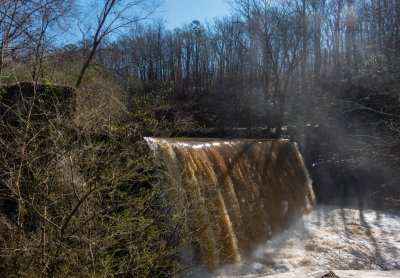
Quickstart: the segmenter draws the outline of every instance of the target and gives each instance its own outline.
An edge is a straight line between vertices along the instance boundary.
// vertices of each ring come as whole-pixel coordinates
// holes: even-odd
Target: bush
[[[157,175],[151,154],[137,127],[114,118],[113,121],[102,120],[93,124],[90,117],[103,114],[106,106],[78,111],[75,120],[63,116],[55,109],[44,108],[41,103],[25,97],[22,102],[8,107],[2,115],[0,122],[1,137],[0,182],[0,271],[8,277],[34,277],[38,276],[59,277],[104,277],[108,276],[123,277],[170,277],[179,271],[178,256],[179,242],[171,240],[171,225],[162,209],[168,205],[160,197],[160,189],[157,185]],[[54,88],[47,86],[45,92],[51,94]],[[14,114],[13,121],[9,122],[8,113]],[[39,93],[34,85],[34,94]]]

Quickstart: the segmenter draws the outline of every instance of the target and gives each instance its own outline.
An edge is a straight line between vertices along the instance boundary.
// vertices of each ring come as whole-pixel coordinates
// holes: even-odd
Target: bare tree
[[[155,10],[158,6],[155,1],[135,0],[136,1],[113,0],[104,0],[99,2],[99,14],[97,15],[97,19],[94,30],[94,34],[91,41],[91,49],[84,62],[75,85],[76,88],[79,88],[82,82],[83,77],[94,57],[101,43],[108,35],[131,26],[141,20],[148,18]]]
[[[286,99],[288,93],[289,87],[294,71],[302,59],[304,54],[301,43],[303,40],[303,31],[301,23],[303,19],[301,12],[296,10],[292,11],[290,6],[286,6],[281,10],[274,13],[275,17],[273,26],[274,32],[271,39],[271,52],[270,56],[274,78],[274,90],[273,97],[274,97],[276,121],[277,134],[280,135],[283,122],[283,117],[285,109]]]
[[[29,1],[25,2],[16,0],[5,0],[0,3],[0,77],[3,72],[4,67],[6,58],[11,56],[11,54],[23,45],[25,45],[26,38],[31,39],[31,35],[28,31],[28,26],[31,22],[32,15],[35,10],[31,10],[28,5]]]
[[[61,25],[65,23],[64,19],[72,12],[73,8],[74,0],[50,0],[43,3],[37,4],[33,1],[31,9],[35,11],[32,15],[32,23],[29,32],[31,35],[32,40],[31,40],[33,56],[32,74],[32,80],[37,82],[39,77],[43,76],[42,69],[43,59],[45,54],[50,52],[50,48],[52,41],[52,36],[58,36],[60,32],[58,31]]]

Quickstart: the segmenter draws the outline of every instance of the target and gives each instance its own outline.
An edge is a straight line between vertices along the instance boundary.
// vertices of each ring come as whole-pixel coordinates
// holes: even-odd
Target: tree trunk
[[[97,48],[99,44],[100,43],[96,42],[93,45],[93,46],[89,55],[85,61],[83,66],[80,72],[79,76],[75,85],[76,90],[77,89],[79,88],[81,84],[85,73],[89,67],[90,64],[93,58]]]
[[[302,48],[303,56],[301,62],[301,85],[302,97],[306,97],[307,93],[308,93],[307,84],[307,57],[308,59],[307,50],[307,44],[308,38],[307,33],[307,29],[306,8],[306,0],[302,0],[302,31],[301,29],[302,35]]]

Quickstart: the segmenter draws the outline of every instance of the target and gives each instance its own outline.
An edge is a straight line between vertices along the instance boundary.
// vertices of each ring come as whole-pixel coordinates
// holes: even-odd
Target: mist
[[[139,277],[214,276],[259,275],[312,271],[400,270],[398,239],[400,200],[400,0],[228,0],[226,15],[206,22],[196,19],[172,29],[158,16],[166,6],[159,0],[40,1],[1,0],[0,6],[0,272],[6,276],[85,277],[110,276]]]

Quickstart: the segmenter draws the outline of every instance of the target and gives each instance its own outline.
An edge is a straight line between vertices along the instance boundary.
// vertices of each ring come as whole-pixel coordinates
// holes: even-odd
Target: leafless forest
[[[160,179],[162,175],[143,137],[154,136],[289,138],[297,142],[313,180],[318,203],[381,207],[399,211],[400,200],[400,0],[229,0],[231,15],[207,23],[196,20],[170,31],[156,14],[162,2],[154,0],[103,0],[90,3],[72,0],[0,0],[0,272],[7,277],[174,277],[191,266],[181,260],[180,252],[191,243],[193,235],[184,213],[171,215],[177,200],[164,199]]]

